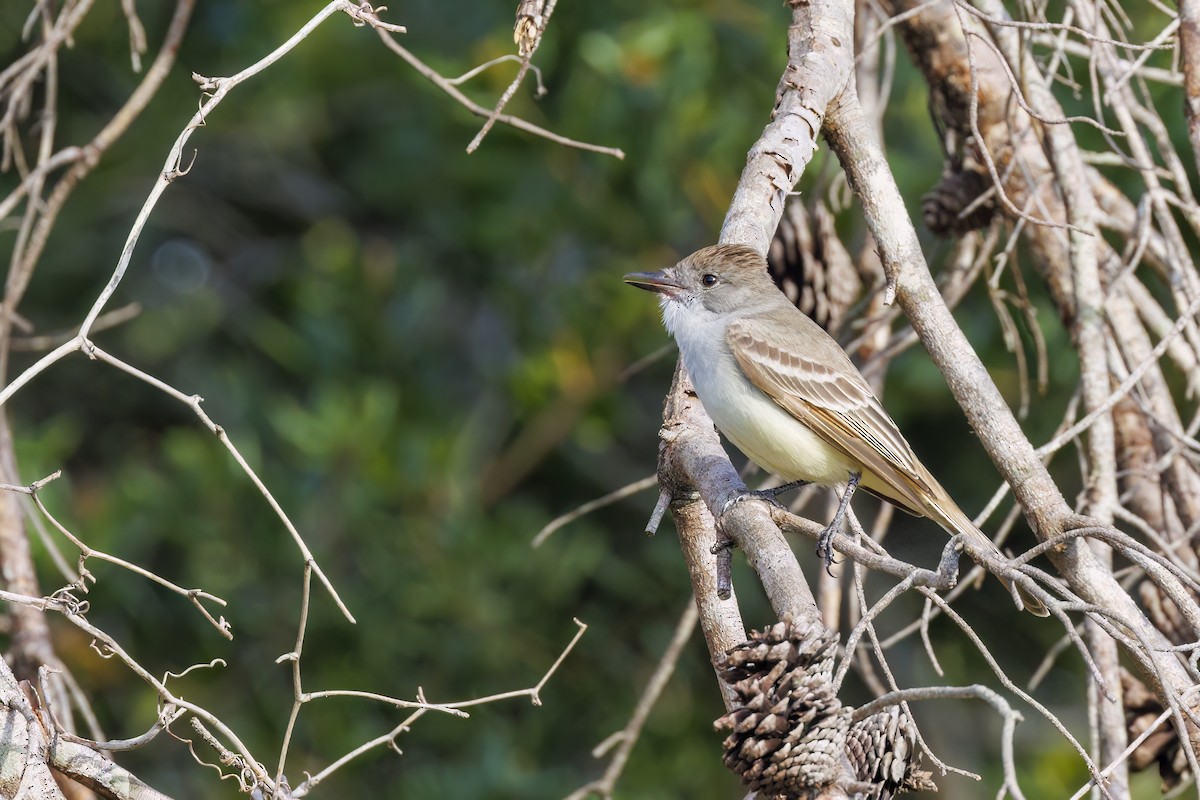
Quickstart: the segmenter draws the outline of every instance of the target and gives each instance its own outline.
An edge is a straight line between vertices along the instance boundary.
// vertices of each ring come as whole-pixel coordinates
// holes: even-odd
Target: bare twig
[[[590,513],[657,485],[657,475],[651,475],[620,488],[601,497],[583,504],[571,511],[556,518],[541,529],[531,542],[531,547],[537,548],[556,531],[562,527]]]
[[[518,28],[515,38],[520,47],[521,64],[516,76],[489,113],[483,126],[466,148],[466,153],[473,153],[480,145],[499,117],[503,109],[515,94],[530,67],[532,59],[544,36],[546,27],[558,0],[545,0],[543,6],[537,16],[537,25],[522,24],[522,19],[518,18]]]
[[[578,630],[553,663],[533,687],[453,703],[431,704],[425,702],[423,691],[418,690],[419,703],[415,704],[365,692],[337,691],[305,693],[298,702],[306,702],[324,697],[351,696],[374,700],[399,707],[415,708],[414,713],[389,732],[365,743],[338,759],[320,772],[309,777],[293,791],[292,796],[296,798],[304,797],[319,783],[357,757],[375,748],[386,745],[396,750],[395,740],[402,733],[406,732],[412,723],[428,710],[437,710],[463,717],[468,716],[460,709],[521,697],[528,697],[535,706],[541,706],[540,692],[577,644],[587,629],[587,625],[575,618]],[[298,663],[299,652],[286,654],[283,658]],[[298,650],[303,638],[298,638]]]
[[[673,673],[681,653],[692,636],[699,618],[698,610],[694,601],[689,601],[677,624],[672,638],[644,689],[626,726],[593,749],[592,754],[595,758],[602,758],[615,746],[611,759],[602,777],[586,784],[568,795],[564,800],[582,800],[593,795],[608,800],[612,795],[645,722]]]
[[[384,32],[380,30],[380,37],[384,44],[416,70],[420,74],[473,114],[485,118],[490,118],[492,111],[474,102],[459,90],[452,80],[446,78],[422,61]],[[611,156],[623,160],[625,155],[622,150],[575,140],[554,133],[519,118],[504,114],[497,114],[496,120],[517,129],[546,139],[560,145]]]

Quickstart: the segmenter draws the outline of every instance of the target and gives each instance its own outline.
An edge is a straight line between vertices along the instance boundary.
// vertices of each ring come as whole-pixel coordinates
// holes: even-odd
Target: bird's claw
[[[735,504],[748,499],[759,499],[781,509],[787,509],[776,499],[779,495],[795,488],[809,485],[811,481],[793,481],[777,487],[759,490],[748,490],[728,501],[722,509],[722,513],[727,513]]]
[[[850,500],[858,487],[862,477],[861,472],[851,472],[848,478],[846,489],[840,500],[838,508],[831,522],[818,535],[816,553],[823,561],[827,573],[832,577],[838,577],[832,574],[831,568],[835,561],[833,555],[833,541],[835,534],[841,530],[846,516]]]
[[[823,529],[817,538],[816,554],[822,562],[827,573],[832,577],[836,577],[831,570],[832,565],[836,563],[834,557],[833,540],[838,531],[832,523]]]
[[[782,507],[781,505],[769,491],[748,491],[732,498],[726,502],[722,508],[722,515],[727,514],[734,506],[743,501],[750,499],[759,499],[778,507]]]

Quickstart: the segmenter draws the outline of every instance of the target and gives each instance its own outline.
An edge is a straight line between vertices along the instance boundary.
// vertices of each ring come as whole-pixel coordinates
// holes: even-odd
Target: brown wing
[[[932,518],[948,530],[974,536],[980,543],[999,552],[995,545],[975,526],[923,466],[844,351],[807,317],[797,311],[784,332],[772,326],[768,337],[765,324],[749,319],[729,325],[727,340],[735,358],[749,379],[775,402],[806,425],[834,447],[858,462],[880,482],[865,488],[912,513]],[[1025,609],[1038,616],[1049,616],[1043,604],[1018,587]]]
[[[750,319],[730,324],[727,334],[728,344],[744,372],[758,388],[834,447],[857,461],[880,481],[875,486],[862,486],[911,513],[932,518],[948,530],[967,534],[999,553],[998,549],[959,508],[919,461],[854,365],[834,341],[798,310],[788,329],[781,332],[773,325],[768,337],[765,324]],[[1050,615],[1042,603],[1018,587],[1025,609],[1038,616]]]
[[[779,339],[780,331],[773,325],[768,336],[765,324],[752,319],[732,323],[727,330],[727,341],[742,370],[757,387],[830,444],[858,462],[887,487],[873,486],[876,492],[910,512],[923,516],[928,513],[920,495],[937,496],[927,473],[862,376],[837,344],[799,311],[789,322],[796,324]]]

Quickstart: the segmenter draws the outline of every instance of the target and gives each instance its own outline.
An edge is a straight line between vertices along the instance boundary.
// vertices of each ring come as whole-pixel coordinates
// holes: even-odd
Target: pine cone
[[[722,679],[731,684],[743,705],[717,720],[714,727],[733,731],[724,741],[724,763],[741,776],[748,787],[767,797],[797,798],[837,780],[849,723],[849,713],[834,696],[831,681],[836,642],[834,635],[822,627],[794,625],[787,619],[766,630],[752,633],[751,640],[731,649],[718,665]]]
[[[922,198],[923,219],[926,225],[936,235],[961,234],[984,227],[989,224],[996,210],[995,203],[989,199],[975,208],[964,218],[958,217],[964,210],[992,186],[991,176],[985,173],[966,170],[947,173],[940,182]]]
[[[1139,587],[1139,595],[1145,607],[1147,614],[1155,627],[1165,635],[1173,644],[1182,645],[1194,641],[1195,637],[1191,628],[1176,605],[1150,580],[1144,580]]]
[[[843,707],[833,692],[832,677],[837,641],[835,635],[819,623],[796,623],[789,617],[768,629],[751,633],[750,640],[729,650],[717,666],[721,678],[732,687],[742,705],[715,721],[714,728],[731,730],[724,742],[724,763],[765,800],[789,800],[812,797],[838,783],[856,800],[888,800],[901,791],[935,789],[928,772],[919,771],[915,728],[911,719],[896,706],[871,716],[851,727],[851,710]]]
[[[863,281],[849,253],[837,235],[834,217],[820,201],[815,202],[810,213],[803,203],[792,201],[787,204],[768,252],[769,270],[778,287],[798,308],[828,331],[836,332],[846,312],[863,292]]]
[[[1137,773],[1157,763],[1164,793],[1178,786],[1190,772],[1186,756],[1182,749],[1174,726],[1169,720],[1162,724],[1135,749],[1130,759],[1131,769]],[[1161,715],[1163,708],[1154,694],[1135,676],[1121,667],[1121,681],[1127,729],[1131,740],[1141,735]]]
[[[1130,767],[1136,773],[1157,764],[1164,792],[1177,786],[1191,774],[1186,755],[1180,746],[1177,729],[1168,721],[1161,725],[1136,748],[1130,759]],[[1121,668],[1121,678],[1125,716],[1129,740],[1135,739],[1154,723],[1163,710],[1158,698],[1136,676]],[[1162,593],[1151,581],[1147,580],[1138,589],[1149,619],[1175,644],[1182,645],[1192,640],[1191,628],[1175,604]]]
[[[847,755],[860,782],[870,784],[872,788],[855,796],[864,800],[886,800],[901,792],[912,791],[937,791],[930,772],[917,769],[920,765],[915,726],[911,718],[898,706],[891,707],[855,723],[847,737]]]

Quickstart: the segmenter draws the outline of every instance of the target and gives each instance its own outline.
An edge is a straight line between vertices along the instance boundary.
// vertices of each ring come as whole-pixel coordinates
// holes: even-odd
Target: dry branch
[[[429,710],[464,717],[464,708],[523,696],[540,705],[540,692],[582,636],[584,624],[536,684],[527,688],[448,704],[427,702],[419,687],[413,700],[353,689],[305,690],[300,669],[314,574],[350,623],[355,621],[281,505],[224,432],[201,408],[202,398],[188,394],[93,344],[92,333],[129,317],[128,309],[105,313],[106,306],[124,278],[148,218],[168,186],[190,170],[184,150],[192,134],[209,122],[213,111],[234,88],[270,69],[329,18],[344,12],[355,25],[374,27],[388,43],[403,27],[384,22],[368,3],[332,0],[275,51],[226,79],[192,75],[205,94],[198,111],[180,132],[131,229],[114,271],[77,329],[62,337],[29,337],[22,347],[50,351],[0,390],[0,407],[57,361],[77,353],[116,368],[186,406],[222,444],[289,531],[302,559],[304,590],[295,649],[280,659],[292,665],[294,702],[273,775],[217,713],[186,700],[169,686],[194,670],[225,666],[219,659],[158,678],[112,636],[92,623],[85,595],[96,578],[84,566],[89,559],[102,560],[154,582],[191,602],[224,636],[231,636],[227,621],[210,613],[209,605],[224,606],[225,601],[201,589],[188,589],[121,557],[98,550],[52,517],[38,492],[59,473],[28,486],[20,486],[4,409],[0,408],[0,458],[7,483],[0,485],[0,551],[7,583],[0,597],[8,605],[13,622],[13,658],[21,673],[40,676],[41,697],[21,693],[9,668],[0,662],[0,709],[6,713],[5,735],[0,736],[0,796],[61,797],[50,772],[107,797],[137,800],[163,797],[109,761],[103,752],[141,747],[164,731],[187,744],[194,758],[255,796],[303,797],[329,775],[375,747],[389,745]],[[61,209],[73,191],[154,96],[172,66],[194,2],[179,0],[160,52],[129,100],[87,145],[54,150],[57,54],[91,7],[90,0],[65,3],[59,18],[50,16],[51,4],[38,2],[29,20],[43,35],[39,45],[0,74],[0,133],[4,147],[4,166],[16,165],[23,179],[0,205],[0,219],[24,206],[0,312],[0,374],[6,368],[14,329],[28,330],[16,312]],[[87,701],[54,655],[45,621],[46,611],[56,612],[92,639],[92,649],[102,658],[118,660],[151,689],[159,704],[159,719],[147,732],[128,740],[91,741],[75,734],[73,715],[78,711],[102,740]],[[359,746],[291,790],[285,774],[294,726],[304,704],[333,698],[353,698],[411,711],[407,719],[391,732]],[[45,597],[39,593],[21,517],[23,496],[28,497],[57,533],[79,552],[78,571],[68,576],[71,584]],[[40,80],[46,87],[36,163],[29,165],[17,124],[29,114],[31,89]],[[136,70],[145,36],[132,1],[122,0]],[[539,132],[534,126],[503,116],[504,121]]]

